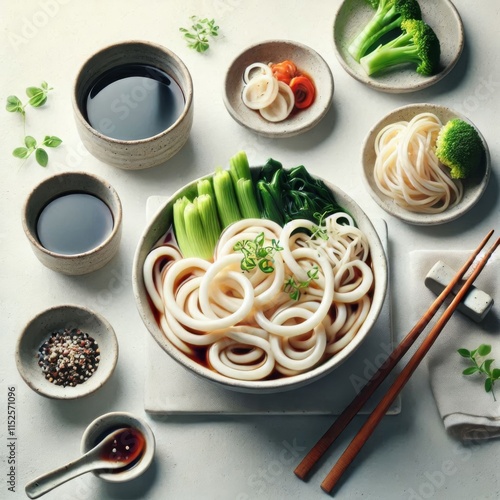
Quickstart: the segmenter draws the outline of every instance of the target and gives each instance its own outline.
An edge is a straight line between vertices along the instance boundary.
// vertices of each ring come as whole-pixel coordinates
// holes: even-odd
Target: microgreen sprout
[[[324,220],[330,212],[326,211],[322,214],[318,212],[313,214],[314,218],[319,222],[316,227],[312,232],[311,238],[320,238],[326,241],[329,237],[326,228],[322,226],[324,226]]]
[[[285,282],[284,287],[284,291],[289,294],[292,300],[299,300],[301,294],[300,290],[306,288],[310,285],[312,281],[318,278],[319,274],[319,270],[318,266],[314,266],[307,272],[308,280],[297,283],[292,276]]]
[[[500,379],[500,368],[492,368],[493,359],[484,359],[491,351],[491,346],[486,344],[481,344],[477,349],[470,351],[464,348],[459,349],[458,352],[462,357],[470,361],[471,365],[462,372],[463,375],[472,375],[476,373],[480,373],[486,377],[484,384],[485,391],[492,394],[494,401],[496,401],[494,390],[494,385],[495,381]]]
[[[183,35],[189,47],[201,53],[205,52],[209,49],[210,43],[210,39],[213,39],[218,36],[219,26],[215,25],[215,20],[206,18],[201,19],[196,16],[190,16],[190,20],[192,24],[190,28],[181,27],[179,30]]]
[[[52,148],[56,148],[62,143],[61,139],[55,136],[45,136],[40,146],[33,136],[25,134],[24,141],[24,146],[15,148],[12,153],[14,157],[22,159],[28,159],[34,152],[36,160],[41,167],[46,167],[48,163],[48,154],[44,147]],[[22,114],[24,126],[26,114],[25,108],[29,105],[35,108],[43,106],[47,101],[48,92],[54,88],[48,86],[47,82],[43,81],[39,87],[31,86],[26,88],[26,93],[28,100],[25,105],[17,96],[13,95],[7,97],[6,111],[13,113],[18,113]]]
[[[250,271],[258,267],[263,272],[267,274],[272,273],[274,270],[272,257],[275,252],[283,250],[278,241],[272,238],[271,245],[265,246],[265,239],[264,232],[260,232],[254,240],[246,240],[238,241],[233,247],[233,251],[241,251],[243,255],[240,266],[243,271]]]
[[[25,114],[25,110],[26,106],[30,105],[35,108],[43,106],[46,103],[48,92],[54,88],[48,86],[47,82],[43,81],[39,87],[30,86],[26,88],[26,94],[29,98],[26,104],[23,104],[21,100],[17,96],[13,95],[7,97],[6,111],[14,113],[18,111],[24,118]]]
[[[57,148],[62,142],[62,140],[55,136],[45,136],[40,146],[34,137],[28,135],[24,139],[25,146],[15,148],[12,153],[16,158],[26,159],[34,153],[37,161],[42,167],[46,167],[48,163],[48,155],[46,151],[42,146],[50,148]]]

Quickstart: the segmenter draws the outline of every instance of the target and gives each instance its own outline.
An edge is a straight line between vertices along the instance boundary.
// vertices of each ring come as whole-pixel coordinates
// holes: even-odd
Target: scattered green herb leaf
[[[48,86],[47,82],[43,81],[39,87],[30,86],[26,88],[26,94],[29,99],[27,103],[23,105],[22,101],[16,96],[12,95],[7,98],[6,110],[9,112],[18,112],[24,116],[25,114],[25,109],[28,104],[34,107],[40,107],[46,104],[48,92],[53,88]]]
[[[250,271],[258,266],[261,271],[268,274],[274,271],[272,257],[275,252],[283,250],[278,241],[273,239],[270,245],[264,247],[265,239],[264,232],[260,232],[254,240],[243,240],[236,243],[233,248],[234,251],[240,251],[244,254],[240,266],[243,271]]]
[[[59,138],[55,136],[45,136],[43,143],[44,145],[48,147],[55,148],[59,146],[62,142],[63,141]]]
[[[25,113],[24,108],[20,99],[16,96],[11,95],[7,97],[6,111],[11,112],[18,112],[22,114],[23,116]]]
[[[291,277],[285,281],[284,287],[284,291],[289,294],[292,300],[299,300],[301,294],[300,290],[306,288],[310,285],[312,281],[318,278],[319,274],[319,270],[318,266],[314,266],[307,272],[308,280],[297,283],[293,277]]]
[[[179,30],[183,35],[189,47],[201,53],[202,53],[208,50],[210,45],[210,39],[213,39],[218,36],[219,26],[215,25],[215,20],[206,18],[201,19],[196,16],[189,16],[192,24],[190,28],[181,27]]]
[[[58,147],[62,143],[61,139],[55,136],[45,136],[40,146],[38,145],[36,139],[29,135],[25,135],[24,140],[25,146],[16,148],[12,152],[13,156],[22,159],[26,159],[34,153],[37,161],[42,167],[46,167],[49,159],[47,152],[42,146],[52,148]],[[23,117],[23,121],[25,125],[25,108],[29,105],[36,108],[44,105],[47,101],[48,92],[53,89],[44,80],[39,87],[31,86],[26,88],[26,94],[28,98],[27,103],[23,105],[22,101],[16,96],[12,95],[7,97],[6,110],[13,113],[20,113]]]
[[[482,344],[476,349],[470,352],[468,349],[462,348],[457,351],[459,355],[471,362],[472,365],[463,370],[462,375],[471,375],[476,373],[480,373],[486,377],[484,386],[486,393],[491,392],[494,400],[496,401],[494,390],[494,385],[495,381],[500,379],[500,368],[492,368],[493,359],[482,359],[491,352],[491,346],[486,344]]]
[[[43,167],[46,167],[48,163],[48,155],[46,151],[42,148],[37,148],[35,154],[36,159],[39,164]]]
[[[46,136],[40,145],[38,145],[36,139],[29,135],[24,138],[25,147],[19,147],[14,149],[12,153],[16,158],[26,159],[34,153],[37,161],[42,167],[46,167],[48,163],[48,155],[46,151],[42,146],[52,148],[58,147],[62,143],[61,139],[55,136]]]
[[[23,159],[28,157],[30,153],[26,147],[18,147],[13,150],[13,156]]]

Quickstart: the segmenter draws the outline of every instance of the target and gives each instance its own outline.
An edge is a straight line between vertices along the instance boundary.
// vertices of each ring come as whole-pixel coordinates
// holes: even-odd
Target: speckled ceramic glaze
[[[229,113],[239,124],[264,136],[273,138],[290,137],[308,131],[318,124],[328,111],[332,102],[334,86],[333,77],[328,65],[322,57],[313,49],[297,42],[286,40],[269,40],[249,47],[235,58],[229,67],[225,77],[223,97],[225,105]],[[245,69],[251,64],[257,62],[267,63],[274,62],[280,62],[287,59],[291,60],[302,71],[308,74],[313,80],[316,90],[316,96],[314,102],[309,108],[292,113],[288,118],[280,122],[269,122],[262,117],[259,112],[248,108],[243,102],[241,97],[244,85],[243,76]]]
[[[44,310],[31,319],[27,324],[18,338],[15,355],[18,370],[27,385],[37,393],[46,397],[65,400],[81,398],[96,391],[105,384],[112,374],[116,366],[118,355],[118,344],[113,328],[106,319],[99,314],[87,308],[74,305],[61,305]],[[97,369],[87,381],[74,387],[64,387],[53,384],[46,379],[38,362],[37,353],[40,346],[50,337],[51,333],[64,328],[79,328],[82,332],[87,333],[95,340],[100,350],[100,361]]]
[[[123,169],[134,170],[150,168],[164,163],[177,153],[188,140],[193,120],[193,88],[191,76],[187,68],[178,56],[166,48],[150,42],[138,41],[128,41],[106,47],[89,58],[83,65],[76,78],[73,95],[73,106],[78,132],[83,143],[90,153],[103,162]],[[184,110],[174,124],[164,131],[152,137],[139,140],[118,140],[107,136],[94,129],[85,118],[85,100],[92,85],[102,73],[117,66],[130,63],[137,63],[150,65],[164,71],[174,79],[183,91],[185,102]]]
[[[37,258],[47,267],[57,272],[70,275],[78,275],[90,273],[106,265],[116,253],[120,244],[122,228],[122,208],[118,194],[108,182],[94,175],[83,172],[64,172],[45,179],[32,190],[25,203],[22,222],[24,230],[33,251]],[[113,229],[106,239],[100,245],[86,252],[72,255],[64,255],[49,250],[42,246],[37,235],[37,223],[40,212],[51,201],[59,196],[75,192],[80,192],[94,195],[106,203],[113,216]]]
[[[81,447],[82,454],[87,452],[94,447],[108,434],[117,429],[122,428],[131,427],[140,431],[145,439],[145,450],[136,463],[131,467],[113,472],[99,471],[94,471],[93,474],[100,478],[110,482],[121,482],[133,479],[144,473],[150,465],[154,457],[155,449],[155,437],[149,425],[143,420],[127,412],[112,412],[103,415],[95,419],[87,428],[82,436]]]
[[[373,15],[374,11],[366,0],[344,0],[335,16],[334,27],[334,47],[338,60],[345,70],[355,79],[377,90],[392,93],[414,92],[430,86],[436,83],[446,76],[453,68],[461,55],[464,44],[464,32],[460,15],[452,3],[448,0],[419,1],[422,13],[422,19],[429,24],[436,34],[440,42],[441,52],[440,68],[435,75],[428,77],[417,74],[412,66],[404,66],[395,67],[383,74],[368,76],[358,62],[354,60],[348,51],[349,45]]]
[[[476,127],[485,147],[485,161],[480,173],[473,177],[462,181],[464,188],[463,198],[457,205],[437,214],[428,214],[411,212],[399,206],[390,198],[386,196],[377,188],[373,174],[376,157],[374,146],[375,140],[380,130],[391,123],[410,120],[419,113],[428,112],[433,113],[444,123],[453,118],[460,118],[474,125],[469,119],[460,113],[448,107],[432,104],[412,104],[398,108],[384,116],[369,132],[364,142],[362,153],[363,177],[366,188],[380,207],[390,214],[406,222],[417,225],[438,225],[457,219],[472,208],[480,198],[486,189],[490,176],[491,171],[489,150],[486,142],[480,131]]]
[[[324,181],[331,190],[338,203],[352,215],[358,226],[367,236],[370,246],[374,276],[374,288],[372,306],[363,324],[354,338],[346,347],[322,364],[307,372],[297,375],[270,380],[258,381],[250,381],[236,380],[217,373],[199,364],[176,348],[167,338],[159,327],[144,285],[143,268],[146,257],[154,246],[172,225],[172,210],[175,200],[194,189],[199,180],[195,180],[174,194],[157,213],[146,228],[138,244],[133,265],[133,285],[136,302],[142,319],[150,333],[163,350],[175,360],[194,374],[232,390],[250,393],[272,393],[286,391],[306,385],[326,375],[347,360],[361,344],[370,332],[378,317],[383,305],[387,289],[388,271],[385,252],[380,239],[370,220],[355,201],[337,187]]]

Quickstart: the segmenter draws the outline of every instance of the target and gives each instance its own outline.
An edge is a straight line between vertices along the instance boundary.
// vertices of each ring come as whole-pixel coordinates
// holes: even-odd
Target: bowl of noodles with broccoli
[[[230,158],[228,169],[217,168],[213,174],[195,180],[174,193],[155,214],[145,229],[137,246],[133,268],[134,293],[141,318],[151,335],[165,352],[190,372],[232,390],[254,393],[270,393],[294,389],[319,379],[347,360],[369,334],[382,308],[387,290],[388,270],[383,245],[369,218],[352,198],[331,183],[310,174],[303,165],[288,169],[272,158],[262,167],[250,167],[246,153],[240,152]]]
[[[416,103],[400,107],[383,116],[369,131],[363,145],[362,159],[364,184],[375,202],[388,213],[408,223],[416,225],[438,225],[456,220],[474,207],[486,190],[491,174],[490,153],[485,139],[477,127],[464,115],[448,107],[430,103]]]

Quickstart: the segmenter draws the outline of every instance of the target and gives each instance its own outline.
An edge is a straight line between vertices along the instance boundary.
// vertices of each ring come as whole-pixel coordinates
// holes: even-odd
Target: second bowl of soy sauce
[[[88,172],[63,172],[47,178],[35,186],[25,201],[22,220],[22,225],[35,256],[47,267],[57,272],[68,275],[82,275],[98,270],[107,264],[114,256],[119,248],[122,230],[122,206],[118,194],[108,181]]]

